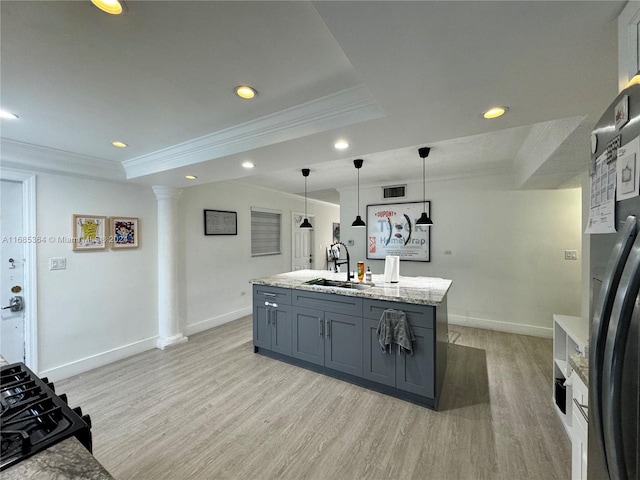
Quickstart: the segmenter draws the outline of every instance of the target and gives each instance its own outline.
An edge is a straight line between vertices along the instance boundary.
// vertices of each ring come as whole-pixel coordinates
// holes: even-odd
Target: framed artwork
[[[333,243],[336,243],[340,241],[340,223],[333,223],[332,225],[333,239]]]
[[[112,249],[131,248],[137,248],[139,245],[140,236],[139,227],[139,218],[135,217],[110,217],[109,222],[110,229],[109,242]]]
[[[204,209],[204,235],[237,235],[237,213],[233,211],[209,210]]]
[[[430,217],[430,201],[425,202],[413,202],[372,205],[367,205],[367,259],[383,259],[388,255],[400,256],[400,260],[430,262],[430,226],[415,225],[425,207]]]
[[[97,250],[102,250],[106,249],[107,241],[107,217],[104,216],[73,214],[72,237],[72,247],[74,251]]]

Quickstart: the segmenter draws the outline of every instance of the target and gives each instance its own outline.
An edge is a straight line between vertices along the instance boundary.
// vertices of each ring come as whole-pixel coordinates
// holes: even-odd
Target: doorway
[[[37,306],[36,281],[36,246],[39,239],[36,235],[35,209],[36,205],[35,175],[12,170],[2,169],[0,175],[0,298],[2,310],[0,316],[0,352],[10,363],[23,362],[34,371],[38,372],[37,349],[37,335],[36,310]]]
[[[314,233],[313,229],[301,229],[300,226],[304,220],[304,215],[296,212],[292,213],[292,271],[314,268],[313,248],[314,242]],[[312,225],[315,219],[313,215],[308,215],[307,217]]]

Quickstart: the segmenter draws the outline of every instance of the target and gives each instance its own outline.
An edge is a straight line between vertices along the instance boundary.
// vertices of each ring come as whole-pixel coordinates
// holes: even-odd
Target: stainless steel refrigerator
[[[617,233],[590,235],[591,313],[589,357],[589,409],[587,473],[589,480],[640,480],[640,350],[640,197],[636,196],[615,202],[615,221]],[[592,162],[609,149],[631,145],[640,135],[640,85],[634,85],[621,92],[601,118],[594,130],[596,138],[592,138]],[[640,154],[636,154],[633,162],[629,163],[630,172],[624,171],[626,181],[635,182],[633,188],[638,189],[638,176],[635,169],[640,169]],[[620,125],[621,115],[629,118],[622,118],[624,125]]]

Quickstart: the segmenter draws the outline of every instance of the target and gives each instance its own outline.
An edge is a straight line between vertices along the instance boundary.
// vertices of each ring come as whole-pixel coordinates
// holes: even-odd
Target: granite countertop
[[[578,376],[587,387],[589,386],[589,358],[581,355],[571,355],[569,358],[569,365],[571,366]]]
[[[413,277],[399,276],[399,283],[384,283],[384,274],[372,274],[373,287],[363,290],[315,285],[306,285],[304,282],[318,278],[325,278],[333,280],[346,280],[347,272],[336,273],[324,270],[300,270],[251,280],[250,283],[277,287],[320,292],[397,302],[434,306],[438,306],[443,302],[453,280],[429,277]]]
[[[82,445],[75,437],[70,437],[2,471],[1,476],[2,480],[112,480],[113,478],[108,472]]]
[[[74,437],[70,437],[39,452],[2,471],[0,477],[4,480],[111,480],[114,479],[108,472],[82,444]],[[0,366],[8,365],[7,361],[0,354]]]

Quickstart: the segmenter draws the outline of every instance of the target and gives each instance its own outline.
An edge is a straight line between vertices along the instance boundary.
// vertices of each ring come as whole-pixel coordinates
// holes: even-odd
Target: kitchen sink
[[[371,283],[360,283],[348,281],[344,281],[334,280],[323,278],[316,278],[303,283],[308,285],[327,286],[327,287],[342,288],[360,290],[365,290],[370,288],[375,285]]]

